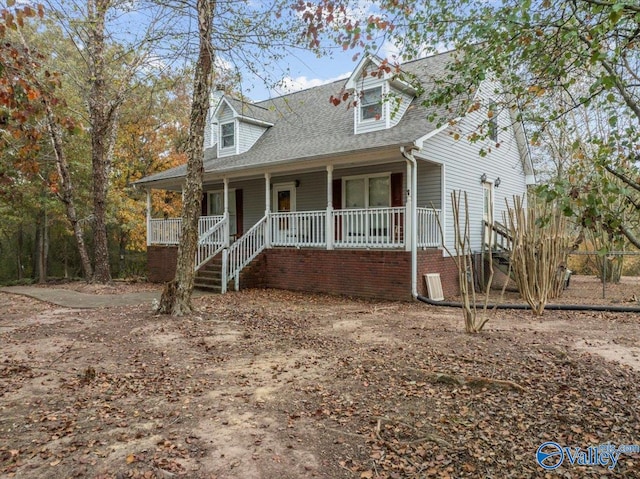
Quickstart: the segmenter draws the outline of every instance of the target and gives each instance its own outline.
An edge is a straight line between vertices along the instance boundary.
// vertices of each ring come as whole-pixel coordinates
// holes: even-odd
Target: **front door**
[[[296,234],[294,221],[287,213],[291,213],[296,211],[296,188],[294,182],[289,183],[273,184],[273,199],[272,208],[274,213],[284,213],[281,215],[277,215],[277,219],[273,224],[274,229],[273,233],[275,241],[279,243],[283,242],[286,243],[295,238]]]

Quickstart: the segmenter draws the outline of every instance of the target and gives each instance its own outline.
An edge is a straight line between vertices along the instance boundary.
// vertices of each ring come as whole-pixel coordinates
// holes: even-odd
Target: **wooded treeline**
[[[477,109],[473,94],[480,80],[492,76],[500,87],[497,107],[511,110],[527,127],[530,146],[544,183],[535,193],[565,213],[579,238],[603,252],[640,245],[640,76],[640,7],[632,0],[516,1],[455,0],[374,2],[315,0],[258,2],[225,0],[196,2],[101,0],[70,0],[31,5],[10,0],[0,13],[0,218],[0,280],[81,275],[90,281],[107,282],[127,268],[121,264],[135,252],[144,251],[144,202],[130,184],[139,177],[187,161],[188,145],[195,145],[202,132],[189,129],[204,107],[191,102],[192,67],[206,45],[216,75],[226,74],[226,85],[239,85],[240,73],[251,74],[272,87],[286,70],[287,54],[304,47],[324,56],[332,46],[354,51],[356,60],[364,52],[386,55],[391,44],[398,54],[382,67],[392,72],[398,62],[452,48],[458,52],[455,62],[427,95],[425,102],[442,107],[447,117],[433,119],[441,122]],[[180,206],[174,197],[160,194],[154,198],[154,208],[177,217]],[[205,44],[198,21],[207,8],[212,28]],[[469,140],[485,139],[488,129],[481,126]],[[467,95],[457,111],[451,110],[452,98]]]

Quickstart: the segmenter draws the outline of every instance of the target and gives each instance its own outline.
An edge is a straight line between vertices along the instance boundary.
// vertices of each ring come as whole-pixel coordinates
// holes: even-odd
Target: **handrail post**
[[[334,250],[334,229],[333,206],[333,165],[327,165],[326,169],[327,171],[327,201],[325,225],[325,234],[326,250]]]
[[[146,190],[146,210],[147,232],[147,246],[151,246],[151,192],[148,187]]]
[[[221,277],[221,294],[225,294],[227,292],[228,264],[228,248],[225,247],[222,251]],[[240,281],[236,280],[236,284]]]
[[[266,222],[264,231],[265,239],[265,248],[271,248],[271,221],[270,217],[271,207],[271,191],[270,187],[271,175],[270,173],[265,173],[265,214]]]

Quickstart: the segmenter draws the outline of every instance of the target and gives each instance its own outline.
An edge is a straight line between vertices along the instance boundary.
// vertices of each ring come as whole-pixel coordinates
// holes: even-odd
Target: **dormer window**
[[[235,146],[235,127],[234,122],[228,122],[230,123],[225,123],[221,125],[221,148],[229,148]]]
[[[361,121],[370,120],[379,120],[382,116],[382,87],[377,87],[363,91],[360,106],[360,117]]]

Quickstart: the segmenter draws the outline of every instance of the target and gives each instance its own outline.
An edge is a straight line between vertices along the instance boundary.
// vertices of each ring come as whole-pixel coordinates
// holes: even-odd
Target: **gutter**
[[[420,149],[414,144],[405,146],[401,146],[400,151],[410,164],[412,169],[410,193],[411,197],[411,236],[410,240],[411,260],[411,288],[413,299],[419,298],[417,287],[417,163],[412,151]]]

